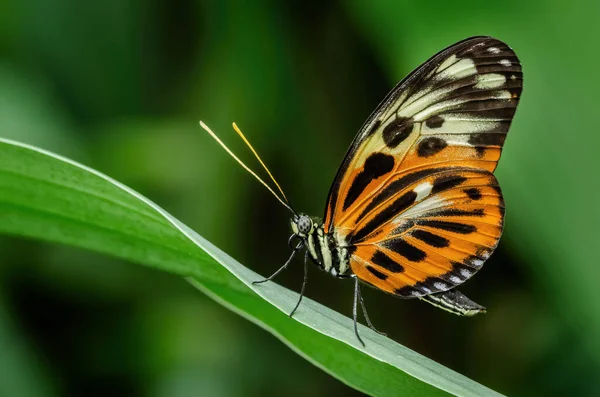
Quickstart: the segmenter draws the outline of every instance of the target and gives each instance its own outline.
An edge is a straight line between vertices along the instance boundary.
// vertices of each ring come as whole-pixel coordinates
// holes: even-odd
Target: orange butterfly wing
[[[333,234],[338,244],[349,248],[351,269],[361,280],[387,292],[406,297],[417,297],[448,290],[463,282],[474,274],[497,246],[503,227],[504,204],[499,186],[491,172],[495,169],[522,90],[522,70],[516,55],[505,43],[489,37],[474,37],[460,42],[440,52],[417,69],[395,87],[366,122],[352,144],[330,190],[324,224],[325,232]]]

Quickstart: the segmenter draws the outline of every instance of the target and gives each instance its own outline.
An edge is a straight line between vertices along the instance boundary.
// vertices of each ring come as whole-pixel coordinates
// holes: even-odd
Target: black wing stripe
[[[430,246],[437,248],[441,248],[446,247],[450,245],[450,240],[437,234],[432,233],[422,229],[418,229],[410,233],[411,236],[422,241]]]
[[[386,280],[388,277],[387,275],[379,271],[373,267],[368,265],[367,264],[366,269],[378,278],[382,280]]]
[[[404,271],[404,267],[400,264],[381,251],[379,250],[371,257],[371,262],[376,265],[388,270],[394,273],[400,273]]]
[[[394,168],[395,161],[393,156],[388,155],[381,153],[374,153],[369,156],[365,162],[364,169],[356,176],[351,185],[348,193],[344,201],[343,208],[345,210],[359,197],[370,182],[391,172]]]
[[[394,239],[388,240],[382,245],[386,248],[392,251],[397,253],[405,258],[410,261],[415,262],[419,262],[424,260],[427,256],[426,252],[409,243],[403,238],[396,238]]]
[[[456,222],[443,221],[435,220],[418,220],[416,225],[430,227],[436,229],[462,234],[469,234],[477,232],[477,227],[473,225]]]

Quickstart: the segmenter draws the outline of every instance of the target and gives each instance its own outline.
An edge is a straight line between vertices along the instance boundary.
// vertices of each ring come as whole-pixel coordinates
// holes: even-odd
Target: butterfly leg
[[[357,315],[358,309],[357,311],[358,302],[360,294],[359,279],[355,276],[353,276],[355,283],[354,296],[353,309],[354,331],[356,336],[359,341],[363,346],[364,347],[366,347],[358,332],[357,321]]]
[[[374,331],[379,334],[383,336],[388,336],[384,333],[379,331],[375,328],[371,322],[367,312],[360,288],[360,285],[357,278],[355,278],[355,283],[359,286],[357,287],[356,287],[358,291],[358,296],[364,316],[368,326]]]
[[[253,285],[260,284],[271,280],[277,276],[280,273],[287,268],[295,256],[298,251],[299,250],[293,250],[291,255],[289,258],[282,267],[281,267],[270,276],[262,280],[260,280],[252,282]]]
[[[307,283],[308,261],[309,256],[308,251],[305,251],[304,262],[304,277],[302,285],[299,299],[294,308],[288,316],[292,317],[298,308],[301,302],[304,295],[306,283]]]

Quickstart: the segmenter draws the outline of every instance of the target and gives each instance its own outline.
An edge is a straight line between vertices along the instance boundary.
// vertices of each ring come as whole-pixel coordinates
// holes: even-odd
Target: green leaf
[[[250,284],[261,277],[240,264],[146,198],[116,181],[94,170],[38,148],[8,140],[0,139],[0,232],[35,238],[72,245],[105,253],[186,277],[192,284],[218,302],[264,328],[312,363],[353,388],[372,395],[434,395],[489,396],[497,393],[363,326],[359,330],[366,344],[364,349],[358,342],[353,332],[352,320],[309,299],[305,299],[293,319],[287,315],[298,299],[298,294],[271,282],[256,286]]]

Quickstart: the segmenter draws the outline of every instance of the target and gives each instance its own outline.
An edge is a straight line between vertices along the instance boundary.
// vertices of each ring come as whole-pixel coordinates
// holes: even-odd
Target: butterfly
[[[304,251],[304,278],[299,299],[290,316],[299,308],[306,285],[308,260],[335,277],[354,280],[353,320],[356,337],[364,345],[357,328],[358,305],[360,304],[368,326],[375,330],[367,314],[360,288],[361,282],[400,298],[417,298],[458,315],[471,316],[485,311],[484,307],[466,297],[455,288],[473,276],[494,251],[502,234],[505,209],[502,193],[494,173],[522,91],[523,78],[521,65],[513,50],[503,42],[490,37],[479,36],[465,39],[446,48],[429,59],[396,85],[366,121],[350,145],[330,189],[323,220],[296,212],[262,160],[234,123],[235,129],[255,155],[279,190],[281,196],[246,166],[201,122],[202,126],[245,168],[273,193],[293,213],[290,223],[292,231],[289,241],[292,252],[285,264],[271,276],[255,283],[270,281],[287,267],[298,252]]]

